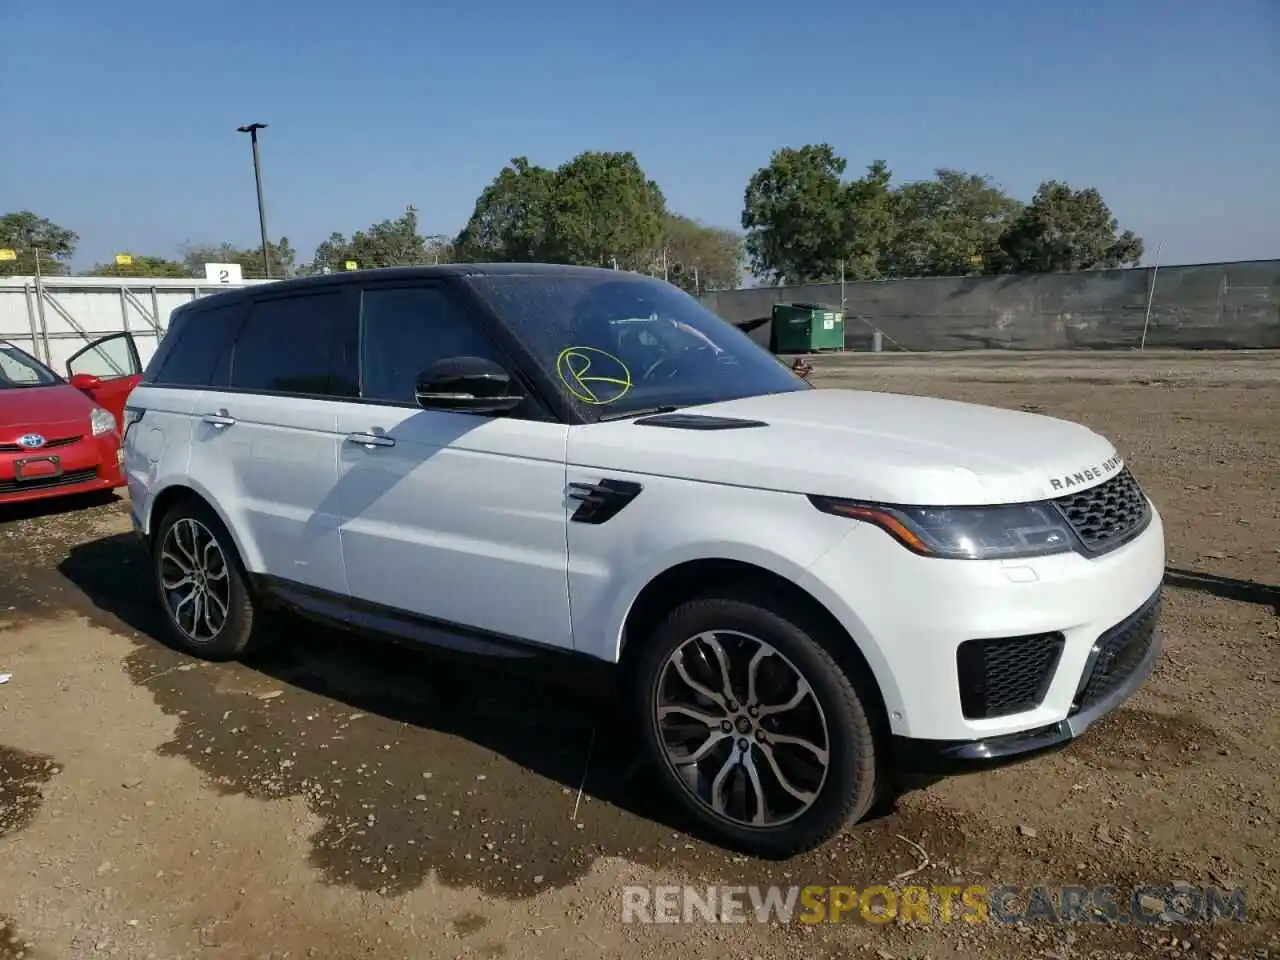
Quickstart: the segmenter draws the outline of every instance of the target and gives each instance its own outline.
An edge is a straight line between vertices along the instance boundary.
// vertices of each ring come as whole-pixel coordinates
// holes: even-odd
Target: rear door
[[[101,338],[90,343],[67,360],[67,373],[73,385],[115,416],[119,432],[124,433],[124,410],[127,399],[141,378],[142,368],[134,339],[130,333],[125,332]]]
[[[225,387],[210,386],[201,393],[194,407],[190,474],[204,485],[231,520],[249,570],[276,578],[278,587],[300,586],[335,593],[347,592],[338,539],[337,465],[340,439],[336,431],[337,400],[358,395],[358,317],[352,306],[354,298],[346,289],[322,287],[290,294],[264,294],[251,300],[232,348]]]

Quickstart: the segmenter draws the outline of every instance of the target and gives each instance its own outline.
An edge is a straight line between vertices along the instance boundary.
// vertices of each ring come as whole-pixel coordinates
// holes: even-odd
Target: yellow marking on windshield
[[[630,370],[620,358],[608,352],[597,348],[584,346],[570,346],[562,350],[557,358],[556,367],[558,376],[571,394],[584,403],[595,405],[601,405],[615,402],[627,393],[633,384]],[[595,362],[598,372],[588,374]]]

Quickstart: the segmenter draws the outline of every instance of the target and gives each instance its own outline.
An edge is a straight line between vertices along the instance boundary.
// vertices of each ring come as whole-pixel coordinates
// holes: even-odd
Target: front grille
[[[1098,703],[1129,679],[1147,655],[1154,640],[1160,609],[1160,593],[1158,592],[1126,620],[1104,632],[1094,644],[1097,654],[1087,675],[1080,687],[1073,705],[1073,713]]]
[[[23,493],[34,490],[77,485],[83,483],[89,482],[97,478],[98,472],[96,468],[68,472],[56,477],[39,477],[19,482],[11,479],[0,481],[0,494],[11,493]]]
[[[84,438],[81,436],[74,436],[49,440],[41,447],[36,449],[41,451],[52,448],[63,447],[73,444]],[[0,452],[23,452],[32,453],[36,452],[30,448],[24,447],[15,443],[0,443]]]
[[[1053,500],[1087,550],[1093,553],[1101,553],[1120,546],[1145,528],[1150,519],[1149,503],[1131,472],[1126,468],[1110,479],[1089,489]]]
[[[1041,703],[1052,681],[1064,644],[1064,636],[1058,633],[1005,638],[969,640],[958,646],[957,665],[962,710],[966,720],[1001,717],[1033,709]]]

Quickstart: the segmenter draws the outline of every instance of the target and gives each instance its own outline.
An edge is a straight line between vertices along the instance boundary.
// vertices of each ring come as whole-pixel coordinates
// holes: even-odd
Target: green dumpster
[[[805,353],[829,350],[843,350],[845,345],[843,313],[838,309],[815,303],[779,303],[774,305],[772,315],[772,327],[775,353]]]

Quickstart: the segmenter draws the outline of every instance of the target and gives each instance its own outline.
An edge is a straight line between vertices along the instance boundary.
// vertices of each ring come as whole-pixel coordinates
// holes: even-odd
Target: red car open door
[[[142,368],[132,334],[126,332],[112,335],[95,340],[73,355],[67,362],[67,373],[71,384],[114,415],[121,433],[124,429],[124,409],[128,395],[141,379]]]

